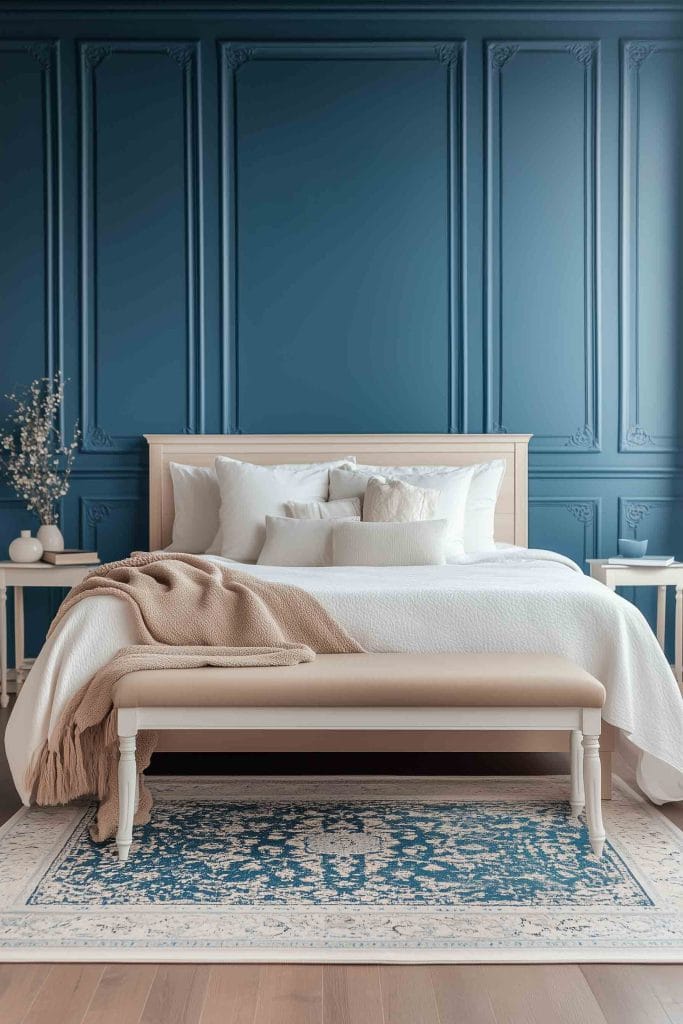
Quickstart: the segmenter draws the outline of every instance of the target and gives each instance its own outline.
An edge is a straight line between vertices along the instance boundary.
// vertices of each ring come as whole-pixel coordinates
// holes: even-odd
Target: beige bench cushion
[[[266,707],[409,706],[464,707],[602,707],[605,699],[604,686],[587,672],[564,658],[538,654],[320,654],[313,662],[287,667],[209,668],[139,671],[120,678],[114,689],[114,704],[118,707]]]

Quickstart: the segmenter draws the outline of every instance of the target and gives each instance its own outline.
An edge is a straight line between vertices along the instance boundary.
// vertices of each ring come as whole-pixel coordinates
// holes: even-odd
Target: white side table
[[[84,565],[56,566],[45,562],[19,563],[0,560],[0,707],[7,707],[9,701],[7,689],[7,618],[6,609],[7,587],[14,587],[15,639],[15,667],[18,689],[22,682],[31,663],[24,657],[24,618],[23,591],[25,587],[56,587],[70,588],[77,584],[91,571],[96,567],[95,563]]]
[[[600,559],[589,559],[590,575],[613,590],[619,587],[646,586],[656,586],[658,590],[657,601],[657,638],[663,650],[665,645],[666,587],[675,586],[675,641],[674,674],[680,688],[683,683],[683,562],[675,562],[668,566],[627,566],[611,565]]]

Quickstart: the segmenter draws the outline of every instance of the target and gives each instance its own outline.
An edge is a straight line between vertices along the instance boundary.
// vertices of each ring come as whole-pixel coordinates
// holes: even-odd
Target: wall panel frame
[[[448,263],[446,271],[448,280],[448,431],[454,433],[466,432],[467,427],[466,353],[467,349],[466,216],[465,74],[466,49],[463,41],[449,40],[437,42],[382,42],[364,43],[223,41],[219,43],[221,90],[221,331],[222,401],[221,430],[225,433],[241,433],[239,401],[239,348],[237,294],[237,192],[239,186],[237,174],[236,85],[240,70],[247,61],[288,60],[366,60],[377,61],[406,60],[439,62],[445,66],[447,97],[447,181]]]
[[[117,534],[128,533],[135,544],[135,539],[139,533],[138,524],[144,522],[143,503],[139,495],[118,494],[101,496],[80,496],[78,501],[79,511],[79,546],[88,550],[97,550],[103,560],[107,557],[115,557],[112,551],[106,551],[107,544],[103,542],[102,532],[108,525],[113,533],[114,543],[117,544]]]
[[[584,290],[583,328],[584,391],[584,423],[568,425],[567,432],[551,435],[535,432],[532,450],[538,453],[568,454],[600,451],[600,408],[601,386],[599,312],[600,308],[599,242],[598,210],[599,206],[599,176],[600,44],[593,40],[518,40],[485,42],[486,91],[484,340],[485,382],[485,430],[506,433],[504,405],[504,374],[502,222],[503,204],[502,179],[502,136],[503,86],[506,69],[519,54],[555,54],[560,58],[577,62],[583,70],[584,107],[583,134],[584,210],[583,214]]]
[[[530,526],[533,532],[533,508],[556,510],[562,519],[558,523],[558,537],[561,536],[562,522],[570,526],[574,523],[581,534],[582,556],[584,562],[588,559],[598,557],[601,546],[602,505],[601,498],[583,498],[544,496],[530,496],[529,503]],[[582,563],[581,568],[585,570],[586,566]]]
[[[4,53],[25,53],[32,62],[41,79],[42,91],[43,162],[44,200],[45,207],[43,256],[45,277],[44,374],[50,376],[63,369],[63,242],[62,233],[63,217],[60,76],[59,72],[60,42],[53,39],[35,39],[23,40],[0,38],[0,56]]]
[[[640,376],[642,349],[639,332],[640,281],[639,260],[640,237],[639,220],[641,179],[639,161],[641,138],[641,69],[658,54],[683,53],[683,40],[660,40],[644,39],[622,41],[620,54],[621,68],[620,223],[619,261],[620,265],[619,340],[620,375],[619,428],[619,451],[639,454],[679,452],[683,447],[683,426],[676,435],[657,434],[649,425],[642,401]]]
[[[143,40],[79,41],[80,195],[80,409],[83,452],[113,454],[133,452],[140,447],[140,435],[111,434],[98,417],[97,332],[96,302],[97,288],[97,225],[95,211],[96,166],[95,143],[97,133],[95,95],[97,70],[112,54],[163,54],[177,65],[183,82],[183,121],[185,176],[185,246],[187,311],[186,332],[186,391],[185,432],[201,433],[204,428],[204,392],[203,261],[200,242],[201,238],[200,119],[198,76],[199,45],[194,42]]]

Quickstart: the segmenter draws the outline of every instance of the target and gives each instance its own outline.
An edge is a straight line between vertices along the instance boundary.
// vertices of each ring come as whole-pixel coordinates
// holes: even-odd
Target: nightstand
[[[656,586],[658,590],[657,601],[657,638],[663,650],[665,645],[666,587],[671,586],[675,587],[675,643],[674,674],[680,688],[683,682],[683,562],[675,562],[667,566],[627,566],[611,565],[600,559],[589,559],[590,576],[614,590],[618,587],[647,586]]]
[[[7,587],[14,587],[15,643],[15,666],[17,685],[17,693],[33,660],[24,657],[24,620],[23,591],[25,587],[47,587],[70,588],[78,583],[100,563],[93,563],[86,565],[53,565],[45,562],[19,563],[0,560],[0,707],[7,707],[9,700],[7,690],[7,622],[6,607]]]

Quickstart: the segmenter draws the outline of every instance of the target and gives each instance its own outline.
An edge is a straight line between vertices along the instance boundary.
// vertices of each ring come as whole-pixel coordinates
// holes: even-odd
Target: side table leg
[[[17,695],[24,680],[24,671],[23,667],[25,658],[24,643],[24,588],[18,586],[14,588],[14,625],[15,647],[15,667],[16,689]]]
[[[4,708],[8,706],[9,700],[7,689],[7,630],[6,597],[7,589],[4,583],[4,573],[0,587],[0,707]]]
[[[656,633],[658,642],[663,651],[665,648],[665,631],[666,609],[666,586],[659,586],[657,589],[657,616],[656,620],[657,626]]]
[[[674,671],[676,680],[679,686],[683,684],[683,588],[676,586],[675,609],[675,658]]]

